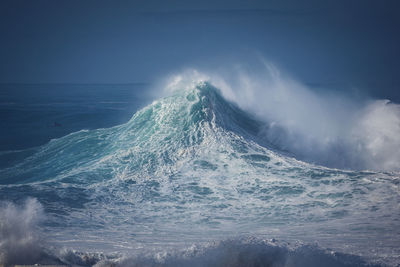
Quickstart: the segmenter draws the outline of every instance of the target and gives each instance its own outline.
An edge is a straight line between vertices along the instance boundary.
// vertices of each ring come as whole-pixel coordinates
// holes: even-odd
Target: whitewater
[[[45,145],[25,150],[1,152],[0,191],[3,201],[0,208],[0,262],[7,264],[61,264],[87,266],[109,266],[114,264],[122,266],[396,266],[400,264],[400,198],[397,154],[390,156],[366,146],[371,135],[360,135],[354,130],[351,139],[341,140],[332,137],[328,145],[322,145],[318,136],[326,134],[313,132],[317,137],[305,143],[303,126],[286,119],[289,114],[274,117],[281,125],[272,122],[273,109],[266,110],[254,105],[252,109],[246,106],[246,95],[233,96],[224,84],[201,79],[193,79],[188,83],[174,82],[167,86],[167,94],[135,113],[127,123],[113,127],[93,130],[82,130],[51,141]],[[384,109],[398,108],[382,101],[366,106],[368,120]],[[337,156],[327,158],[322,156],[333,151],[343,156],[342,161],[333,161]],[[356,129],[370,129],[365,120]],[[338,142],[347,144],[347,151],[335,146]],[[359,157],[350,152],[354,147],[358,148]],[[316,148],[307,150],[300,142]],[[396,148],[396,145],[384,143],[384,147]],[[298,109],[293,116],[302,116]],[[329,131],[339,136],[341,132]]]

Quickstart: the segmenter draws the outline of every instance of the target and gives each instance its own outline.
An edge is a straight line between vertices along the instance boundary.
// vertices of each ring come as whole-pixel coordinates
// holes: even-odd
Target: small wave
[[[99,267],[116,266],[158,266],[162,267],[177,266],[213,266],[217,267],[244,266],[263,266],[286,267],[323,267],[376,266],[381,266],[377,264],[368,263],[360,257],[354,255],[339,253],[329,250],[325,250],[313,245],[298,245],[293,248],[287,244],[280,244],[275,240],[262,240],[255,238],[246,238],[248,239],[231,240],[227,240],[216,242],[203,246],[192,246],[184,250],[173,252],[163,252],[124,258],[115,260],[101,260],[95,266]]]
[[[213,267],[249,266],[298,267],[351,267],[355,266],[362,267],[374,267],[387,266],[379,263],[368,262],[360,256],[349,254],[336,252],[332,250],[322,248],[316,245],[310,245],[299,243],[293,244],[280,242],[274,239],[265,240],[252,237],[246,238],[232,239],[217,241],[199,245],[194,244],[184,249],[167,249],[160,251],[156,251],[150,248],[143,248],[131,254],[129,252],[123,253],[84,252],[65,248],[57,249],[53,247],[50,254],[42,251],[34,250],[29,252],[30,257],[26,257],[27,252],[23,250],[23,259],[17,258],[11,258],[6,262],[0,260],[0,263],[11,264],[59,264],[71,266],[122,267],[198,267],[208,266]]]

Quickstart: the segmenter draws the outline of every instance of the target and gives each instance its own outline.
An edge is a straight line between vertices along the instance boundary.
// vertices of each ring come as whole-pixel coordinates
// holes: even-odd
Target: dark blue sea
[[[146,94],[149,84],[0,84],[0,134],[0,151],[25,149],[42,145],[52,140],[83,129],[107,128],[127,122],[138,109],[145,106],[151,99]]]

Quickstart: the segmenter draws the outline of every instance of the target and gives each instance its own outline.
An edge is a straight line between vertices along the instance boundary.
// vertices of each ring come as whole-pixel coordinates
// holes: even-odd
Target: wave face
[[[27,196],[35,198],[41,203],[47,215],[43,227],[50,243],[77,251],[110,253],[117,252],[127,255],[119,263],[130,265],[144,265],[169,264],[192,265],[196,260],[200,264],[221,252],[225,260],[230,257],[227,251],[242,255],[257,257],[255,263],[276,257],[278,266],[295,266],[286,263],[298,257],[320,261],[332,262],[331,266],[352,266],[356,263],[360,266],[365,263],[361,258],[342,257],[334,258],[315,249],[294,250],[285,245],[275,249],[269,245],[232,243],[227,247],[221,244],[205,250],[202,255],[158,259],[154,256],[140,259],[135,256],[145,252],[183,249],[192,243],[201,244],[233,237],[251,236],[263,239],[272,237],[291,243],[300,241],[331,248],[339,252],[359,255],[369,261],[394,265],[400,263],[399,196],[399,173],[347,171],[322,167],[299,161],[279,151],[264,138],[265,129],[264,124],[222,97],[218,89],[205,81],[192,86],[175,89],[172,95],[156,101],[139,111],[125,124],[111,128],[77,132],[51,141],[46,145],[30,150],[3,153],[0,157],[9,159],[0,171],[0,193],[2,200],[17,201]],[[211,265],[225,265],[214,257]],[[349,259],[354,260],[350,265],[346,263]],[[107,264],[106,260],[97,264]]]

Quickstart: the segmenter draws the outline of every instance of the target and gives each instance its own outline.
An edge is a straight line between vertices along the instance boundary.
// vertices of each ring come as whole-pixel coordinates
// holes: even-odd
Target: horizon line
[[[103,82],[105,83],[97,82],[92,82],[94,83],[86,82],[0,82],[0,85],[124,85],[143,84],[149,84],[152,82],[144,81],[142,82],[114,82],[116,83],[110,82]]]

